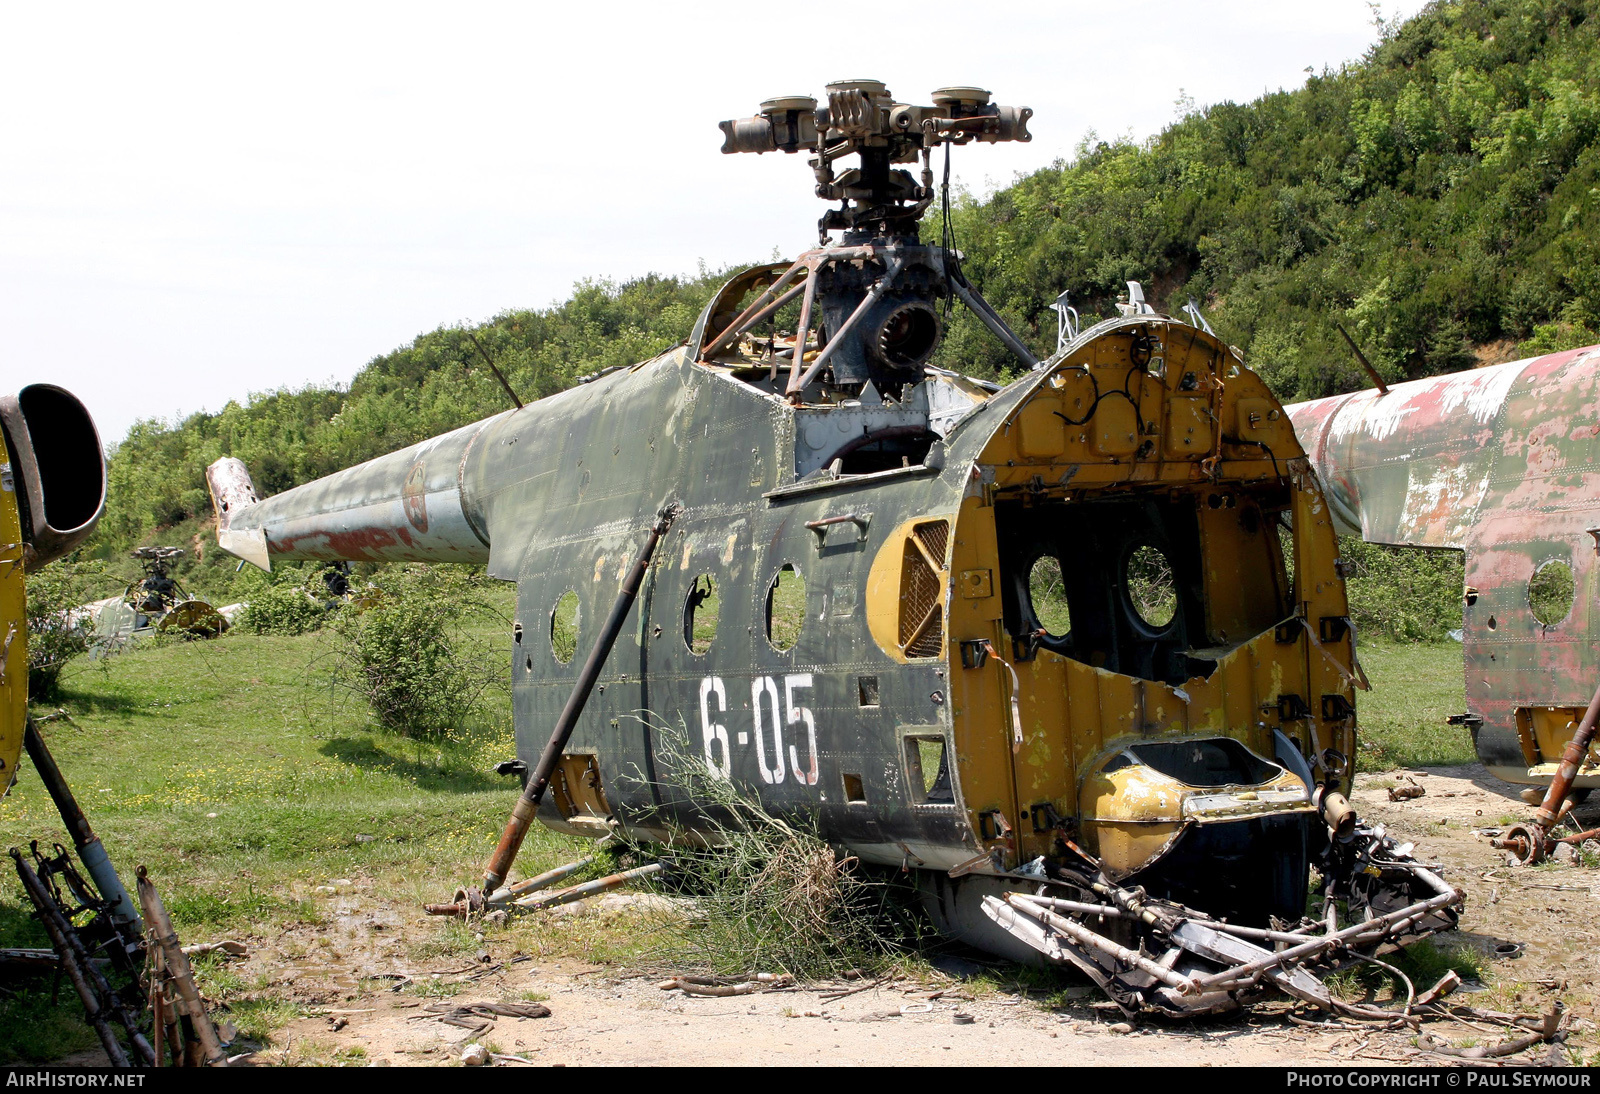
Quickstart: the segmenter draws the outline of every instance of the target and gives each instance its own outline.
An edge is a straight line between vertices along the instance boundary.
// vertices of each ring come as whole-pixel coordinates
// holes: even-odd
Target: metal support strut
[[[111,917],[134,938],[142,933],[143,925],[131,899],[60,770],[39,733],[33,720],[29,718],[26,723],[24,740],[27,751],[72,838],[74,845],[102,898],[111,905]]]
[[[634,601],[658,543],[680,511],[678,506],[669,503],[660,509],[650,533],[624,582],[611,611],[588,657],[540,758],[513,810],[498,844],[486,865],[481,897],[485,900],[501,887],[533,819],[559,759],[574,729]]]

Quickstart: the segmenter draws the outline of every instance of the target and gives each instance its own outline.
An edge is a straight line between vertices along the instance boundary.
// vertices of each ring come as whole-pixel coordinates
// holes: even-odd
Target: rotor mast
[[[883,82],[859,79],[828,84],[826,107],[810,96],[785,96],[764,101],[757,116],[721,121],[724,154],[809,151],[817,198],[841,203],[818,220],[820,247],[801,256],[790,271],[729,328],[705,344],[704,361],[776,309],[770,305],[804,293],[786,396],[797,405],[805,388],[820,377],[828,388],[857,392],[870,382],[881,392],[895,393],[918,378],[942,339],[943,327],[935,303],[958,298],[1029,367],[1037,360],[961,274],[957,252],[920,243],[917,223],[936,198],[931,153],[941,145],[1032,140],[1027,127],[1032,108],[996,105],[987,90],[952,86],[934,91],[929,107],[896,102]],[[780,299],[776,293],[804,271],[805,280]],[[900,165],[921,163],[920,179]],[[858,162],[848,168],[839,162],[852,154]],[[814,334],[817,349],[808,356],[807,347]]]

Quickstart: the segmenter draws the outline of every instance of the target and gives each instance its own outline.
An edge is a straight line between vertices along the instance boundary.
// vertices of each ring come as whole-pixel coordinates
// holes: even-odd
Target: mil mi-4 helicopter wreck
[[[263,500],[239,460],[221,458],[208,471],[222,549],[264,568],[275,560],[474,562],[518,587],[511,676],[523,792],[477,891],[440,911],[515,907],[531,883],[505,884],[521,837],[534,818],[560,831],[654,841],[715,833],[713,810],[663,786],[681,724],[706,775],[746,786],[770,812],[807,817],[827,840],[865,861],[913,870],[938,929],[1004,956],[1076,966],[1126,1010],[1191,1015],[1229,1010],[1271,989],[1338,1009],[1311,968],[1453,927],[1463,896],[1349,806],[1359,671],[1329,502],[1281,404],[1235,352],[1204,328],[1132,303],[1038,361],[963,275],[957,251],[920,241],[918,222],[936,198],[932,156],[942,146],[1028,140],[1029,109],[996,105],[978,88],[942,88],[927,106],[898,103],[880,82],[830,84],[825,103],[799,96],[766,101],[757,116],[723,122],[724,153],[808,153],[825,213],[816,250],[732,277],[703,311],[686,343],[553,396]],[[946,309],[959,301],[1029,369],[1005,387],[931,367]],[[558,606],[576,602],[581,659],[554,642]],[[805,605],[797,628],[774,606],[793,596]],[[1062,584],[1065,604],[1043,602],[1046,575]],[[1323,898],[1306,916],[1313,869]]]
[[[117,648],[137,637],[170,633],[196,638],[216,637],[228,630],[235,607],[219,610],[206,601],[191,596],[170,572],[173,563],[188,553],[181,547],[147,546],[134,549],[130,556],[140,564],[144,576],[129,584],[122,595],[86,605],[82,611],[91,618],[97,646],[103,651]]]

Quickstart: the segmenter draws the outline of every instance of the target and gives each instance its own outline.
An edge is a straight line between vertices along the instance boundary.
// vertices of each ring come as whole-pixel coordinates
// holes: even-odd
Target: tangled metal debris
[[[1035,892],[1014,891],[984,898],[983,910],[993,921],[1055,963],[1076,967],[1095,982],[1130,1016],[1146,1008],[1181,1017],[1227,1011],[1264,989],[1274,989],[1328,1010],[1347,1010],[1309,970],[1357,953],[1371,957],[1431,933],[1454,928],[1464,893],[1448,886],[1378,827],[1357,824],[1345,838],[1333,838],[1322,860],[1326,885],[1322,917],[1271,929],[1234,924],[1086,873],[1039,886]],[[1344,902],[1351,924],[1340,927],[1336,902]],[[1067,887],[1082,898],[1069,900],[1051,894]]]
[[[91,876],[83,878],[67,849],[57,844],[50,855],[33,842],[27,854],[13,846],[9,852],[26,895],[52,944],[49,951],[0,951],[0,963],[20,969],[57,968],[71,982],[111,1064],[116,1067],[161,1067],[166,1052],[174,1065],[227,1066],[228,1057],[194,981],[188,959],[156,890],[142,865],[138,871],[140,915],[31,718],[26,724],[25,741],[30,758],[72,837],[78,856]],[[240,944],[225,941],[216,947],[231,953]],[[125,1030],[127,1048],[114,1032],[113,1024]],[[127,984],[115,987],[113,977]]]

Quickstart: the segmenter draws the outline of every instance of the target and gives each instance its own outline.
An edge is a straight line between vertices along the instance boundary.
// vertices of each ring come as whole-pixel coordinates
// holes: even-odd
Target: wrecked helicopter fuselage
[[[519,587],[511,661],[518,757],[531,769],[579,678],[580,661],[560,634],[573,621],[585,649],[645,541],[653,551],[629,619],[551,770],[538,818],[558,830],[658,840],[715,829],[709,808],[671,787],[686,753],[704,776],[746,785],[771,812],[809,817],[825,837],[867,861],[915,870],[940,929],[1003,954],[1075,963],[1123,1005],[1190,1013],[1221,1009],[1261,981],[1295,981],[1287,963],[1449,926],[1461,897],[1356,821],[1345,802],[1355,750],[1355,662],[1330,508],[1279,403],[1236,354],[1207,331],[1146,310],[1090,328],[1040,364],[962,277],[956,253],[917,242],[914,223],[933,195],[926,153],[940,143],[1024,138],[1027,112],[989,106],[986,93],[948,88],[930,108],[895,105],[881,85],[858,81],[830,87],[829,105],[773,99],[760,117],[723,125],[731,151],[817,150],[818,187],[845,204],[822,221],[844,240],[732,279],[704,310],[687,343],[640,364],[264,500],[239,461],[224,457],[208,471],[223,549],[264,567],[279,559],[477,563]],[[1034,369],[1003,388],[927,366],[941,331],[935,301],[958,299]],[[1294,934],[1306,950],[1281,959],[1236,932],[1302,922],[1312,861],[1367,931],[1357,939]],[[833,160],[853,150],[865,166],[833,178]],[[923,158],[924,184],[887,166]],[[799,321],[779,331],[777,309],[798,300]],[[1140,948],[1167,962],[1153,973]]]
[[[1600,590],[1600,417],[1600,347],[1587,347],[1289,406],[1294,427],[1320,473],[1338,531],[1380,544],[1464,551],[1463,630],[1467,710],[1452,720],[1468,728],[1480,761],[1499,779],[1531,786],[1548,785],[1600,678]],[[1572,785],[1583,792],[1600,785],[1600,756],[1588,753]]]
[[[139,547],[130,553],[143,569],[143,576],[130,584],[122,595],[96,602],[81,609],[91,623],[96,645],[102,651],[116,649],[136,638],[158,634],[181,635],[188,638],[214,638],[225,632],[230,624],[229,609],[218,610],[205,600],[191,596],[170,572],[172,564],[187,554],[182,547]]]

